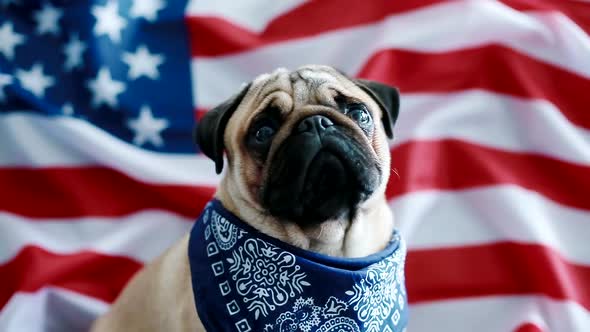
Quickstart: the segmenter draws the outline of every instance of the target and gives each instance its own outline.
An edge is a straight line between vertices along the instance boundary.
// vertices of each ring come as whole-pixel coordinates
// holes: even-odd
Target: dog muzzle
[[[392,234],[392,238],[385,249],[378,253],[363,258],[345,258],[328,256],[292,246],[262,233],[242,221],[223,207],[219,200],[211,200],[191,230],[188,251],[195,304],[201,321],[207,331],[313,332],[400,332],[404,330],[408,319],[407,297],[404,281],[405,244],[397,231]]]

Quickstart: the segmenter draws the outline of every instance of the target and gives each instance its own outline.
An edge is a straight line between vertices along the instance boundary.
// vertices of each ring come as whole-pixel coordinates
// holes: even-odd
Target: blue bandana
[[[189,256],[194,296],[198,314],[207,331],[221,332],[225,331],[302,332],[399,332],[405,329],[408,316],[406,291],[404,281],[405,245],[398,233],[394,232],[391,241],[383,251],[363,258],[341,258],[324,255],[298,248],[261,233],[239,219],[223,207],[219,200],[211,200],[192,229],[189,242]]]

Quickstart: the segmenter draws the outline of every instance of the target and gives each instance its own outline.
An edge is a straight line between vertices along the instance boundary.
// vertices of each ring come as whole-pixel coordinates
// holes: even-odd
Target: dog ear
[[[393,126],[398,118],[400,104],[399,91],[395,88],[379,82],[361,79],[354,79],[355,84],[368,94],[377,102],[383,112],[382,121],[388,138],[393,139]]]
[[[226,126],[230,118],[241,102],[248,91],[251,84],[247,84],[240,92],[216,107],[208,111],[199,121],[193,132],[193,137],[203,153],[215,162],[216,173],[220,174],[223,168],[224,136]]]

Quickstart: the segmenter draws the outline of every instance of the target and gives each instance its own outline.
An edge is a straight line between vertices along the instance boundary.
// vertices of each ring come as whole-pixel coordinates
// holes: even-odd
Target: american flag
[[[411,310],[409,332],[451,331],[456,332],[550,332],[590,331],[590,2],[583,0],[372,0],[273,1],[251,0],[180,1],[148,0],[42,1],[0,0],[0,331],[85,331],[96,316],[105,312],[132,275],[186,233],[219,182],[212,163],[193,146],[190,131],[201,114],[233,94],[242,83],[278,67],[294,68],[311,63],[332,65],[354,76],[381,81],[400,88],[402,106],[391,148],[394,170],[387,194],[398,225],[409,246],[406,275]]]

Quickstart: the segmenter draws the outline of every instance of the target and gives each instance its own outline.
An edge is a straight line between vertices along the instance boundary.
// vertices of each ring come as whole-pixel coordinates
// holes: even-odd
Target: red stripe
[[[544,332],[542,329],[535,324],[531,323],[524,323],[516,328],[514,331],[515,332]]]
[[[271,20],[262,32],[254,32],[234,24],[222,18],[217,17],[197,16],[187,17],[187,21],[193,56],[214,56],[240,52],[278,42],[311,36],[336,29],[352,27],[358,25],[371,23],[383,19],[388,15],[411,10],[440,2],[440,0],[415,0],[399,1],[375,0],[369,5],[363,2],[352,0],[324,0],[306,2],[290,11]],[[334,12],[339,8],[347,8],[344,10]],[[302,22],[313,22],[313,24],[302,24]]]
[[[541,245],[507,243],[451,248],[440,248],[425,250],[411,250],[407,257],[406,279],[410,303],[479,296],[541,294],[560,300],[573,300],[590,310],[590,267],[574,264],[567,261],[554,251]],[[56,286],[71,290],[109,302],[113,301],[134,273],[141,268],[141,264],[131,259],[86,252],[67,255],[54,254],[37,247],[29,246],[24,249],[10,262],[0,266],[0,275],[4,276],[0,289],[0,308],[18,291],[33,292],[45,286]]]
[[[579,165],[534,154],[509,152],[456,140],[439,140],[435,141],[411,141],[392,149],[393,165],[401,177],[392,176],[387,191],[388,199],[415,191],[436,189],[445,190],[457,190],[475,187],[504,184],[517,185],[534,191],[564,205],[590,210],[590,175],[590,167]],[[76,168],[8,169],[0,169],[0,179],[3,189],[0,193],[0,209],[32,218],[63,218],[85,216],[119,216],[147,209],[159,209],[171,211],[194,219],[213,195],[215,189],[210,187],[152,184],[140,182],[111,169],[96,167]]]
[[[590,113],[586,111],[586,105],[590,105],[590,80],[571,72],[534,59],[506,47],[495,45],[485,47],[453,51],[442,53],[427,53],[398,50],[384,50],[373,55],[358,74],[359,77],[368,78],[388,83],[399,87],[402,92],[458,92],[467,89],[483,89],[524,98],[544,99],[554,104],[572,123],[590,129]]]
[[[70,290],[109,302],[113,301],[132,275],[143,265],[129,258],[109,256],[91,252],[82,252],[66,255],[51,253],[42,248],[31,246],[26,246],[11,261],[0,266],[0,275],[2,279],[0,286],[0,309],[4,306],[13,294],[19,291],[24,292],[34,292],[45,286],[56,286]]]
[[[404,13],[432,5],[449,2],[441,0],[418,0],[398,1],[378,0],[372,1],[370,5],[364,2],[352,0],[326,0],[307,2],[269,21],[265,29],[261,33],[248,30],[220,17],[200,16],[187,16],[187,21],[193,56],[208,57],[231,54],[250,50],[271,44],[301,38],[309,37],[334,30],[375,23],[391,15]],[[560,11],[567,15],[586,32],[590,33],[590,5],[581,2],[569,0],[501,0],[504,4],[520,11]],[[313,22],[313,24],[302,24],[302,22]],[[347,9],[337,11],[340,7]]]
[[[522,244],[505,242],[493,244],[468,247],[442,248],[410,251],[407,258],[406,279],[410,303],[456,298],[498,295],[513,295],[536,294],[543,295],[560,300],[572,300],[590,310],[590,267],[571,263],[562,258],[558,253],[542,245]]]
[[[389,198],[416,191],[436,189],[445,190],[459,190],[473,187],[506,184],[511,184],[532,190],[562,204],[582,209],[590,210],[590,167],[578,165],[534,154],[509,152],[462,141],[449,139],[432,141],[411,141],[392,149],[392,166],[401,177],[391,176],[386,193]]]
[[[206,109],[202,108],[196,108],[194,111],[194,116],[196,121],[198,122],[204,115],[207,111]]]
[[[518,11],[558,11],[569,17],[574,22],[588,34],[590,34],[590,3],[577,0],[500,0],[505,4]]]
[[[192,218],[197,217],[204,206],[214,193],[215,188],[202,186],[150,184],[133,179],[116,170],[99,167],[59,167],[35,169],[15,168],[0,168],[0,183],[2,187],[0,191],[0,210],[35,218],[63,218],[85,216],[119,216],[147,209],[159,209],[172,211]]]

